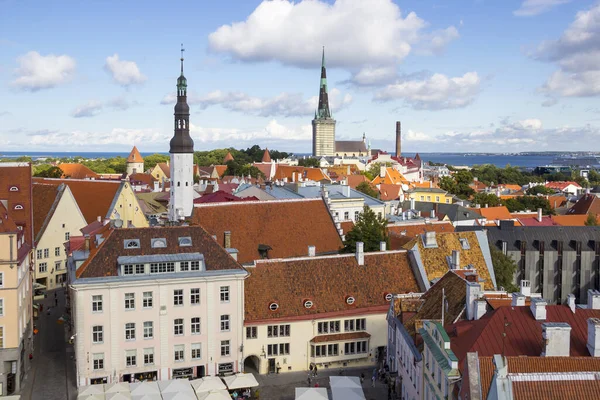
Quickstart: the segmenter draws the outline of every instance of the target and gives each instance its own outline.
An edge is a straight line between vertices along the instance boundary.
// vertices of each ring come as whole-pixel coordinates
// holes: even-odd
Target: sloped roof
[[[477,180],[478,181],[474,181],[468,185],[469,187],[478,192],[481,191],[485,190],[487,187],[487,185],[486,184],[482,182]]]
[[[286,177],[289,182],[292,182],[294,175],[297,182],[300,178],[303,180],[322,181],[326,181],[330,182],[332,180],[319,168],[313,168],[297,166],[283,165],[278,165],[273,179],[280,180],[284,180]]]
[[[272,166],[271,163],[254,163],[251,165],[259,169],[263,174],[268,181],[271,177],[270,178],[271,170]]]
[[[132,184],[140,184],[144,185],[153,186],[154,182],[158,180],[151,175],[152,174],[142,173],[134,173],[129,176],[129,179]]]
[[[547,199],[550,204],[551,208],[558,208],[563,206],[567,203],[567,199],[565,196],[559,195],[555,195],[553,196],[548,196]]]
[[[48,184],[33,184],[33,214],[34,236],[36,244],[40,239],[39,234],[44,231],[41,229],[48,223],[54,212],[57,204],[64,190],[65,186],[59,186]]]
[[[411,241],[416,237],[429,231],[432,231],[440,233],[445,232],[454,232],[454,226],[448,222],[432,222],[426,223],[423,221],[411,224],[389,225],[387,227],[387,231],[390,243],[390,249],[395,250],[401,249],[405,244]]]
[[[581,187],[577,182],[571,181],[556,181],[552,182],[545,183],[545,187],[552,189],[556,189],[561,191],[565,190],[568,186],[572,185],[576,187],[577,188],[581,188]]]
[[[590,194],[585,194],[565,213],[569,215],[574,214],[584,214],[593,213],[600,216],[600,199],[594,195]]]
[[[0,200],[7,200],[7,205],[6,209],[14,224],[23,227],[23,231],[25,240],[29,245],[33,245],[33,223],[32,200],[32,172],[30,164],[26,163],[0,163]],[[18,205],[22,206],[22,209],[14,209]]]
[[[342,255],[304,258],[287,260],[258,260],[245,282],[245,321],[249,322],[266,320],[294,318],[298,319],[317,318],[321,315],[331,313],[349,314],[368,311],[377,312],[386,312],[390,303],[384,298],[387,293],[405,293],[418,291],[418,285],[409,265],[407,251],[366,253],[364,257],[365,262],[364,266],[359,266],[354,255]],[[279,306],[276,311],[271,311],[268,306],[275,301]],[[306,300],[313,301],[313,306],[309,309],[303,305]],[[349,296],[354,297],[355,301],[350,305],[346,301]]]
[[[436,210],[436,215],[442,214],[448,217],[452,222],[468,220],[482,219],[482,216],[473,210],[459,205],[460,204],[450,204],[429,202],[415,201],[415,210],[423,212],[431,212],[431,210]],[[410,209],[410,201],[404,201],[401,205],[402,209],[406,210]]]
[[[134,146],[129,155],[126,161],[128,163],[139,163],[143,162],[143,159],[141,155],[136,146]]]
[[[550,217],[556,225],[565,226],[584,226],[588,216],[586,215],[572,214],[574,215],[554,215]],[[598,220],[600,216],[596,215],[596,221],[600,222],[599,220]]]
[[[367,153],[367,147],[363,139],[358,141],[335,141],[335,152],[338,153],[356,153],[354,152]]]
[[[95,221],[98,216],[105,218],[109,213],[111,205],[121,185],[120,181],[77,180],[71,179],[33,178],[35,183],[43,183],[58,186],[63,183],[67,185],[71,191],[84,217],[88,223]]]
[[[533,400],[564,399],[597,399],[600,392],[600,380],[583,380],[570,379],[556,381],[552,380],[542,381],[536,381],[532,380],[526,381],[512,381],[512,391],[515,400]]]
[[[216,235],[218,243],[223,243],[224,231],[231,231],[231,247],[238,249],[238,260],[242,263],[250,263],[260,258],[258,250],[259,244],[268,245],[273,249],[269,251],[270,258],[294,257],[308,254],[308,245],[315,245],[317,254],[336,253],[343,245],[332,218],[322,199],[299,199],[297,200],[276,200],[261,202],[234,202],[205,204],[197,205],[193,210],[193,223],[201,225],[212,235]]]
[[[394,200],[399,199],[402,188],[400,185],[390,184],[380,184],[379,186],[380,200],[385,201]]]
[[[496,206],[498,207],[476,208],[473,209],[475,212],[480,214],[489,220],[508,220],[513,218],[506,206]]]
[[[365,175],[360,174],[356,174],[358,175],[349,175],[345,176],[348,186],[349,186],[354,189],[361,183],[364,182],[368,182],[368,180]]]
[[[10,216],[7,210],[2,202],[0,202],[0,233],[13,233],[18,231],[17,225],[14,222]]]
[[[265,148],[265,150],[261,161],[264,163],[270,163],[272,161],[270,155],[268,148]]]
[[[78,179],[98,179],[99,175],[86,166],[82,164],[78,163],[62,163],[57,166],[64,172],[61,178]]]
[[[234,159],[234,158],[231,153],[232,152],[228,152],[224,158],[223,160],[223,164],[225,164],[229,161],[233,161]]]
[[[154,214],[162,213],[168,211],[166,204],[168,199],[162,201],[158,200],[165,194],[161,192],[152,192],[146,193],[136,192],[135,194],[142,209],[145,214],[149,213]]]
[[[385,175],[382,179],[381,175],[376,176],[371,183],[374,185],[383,184],[390,184],[394,185],[409,184],[408,180],[397,170],[391,167],[385,167]]]
[[[163,162],[155,164],[162,170],[162,171],[167,178],[170,178],[170,167],[166,162]]]
[[[523,226],[528,226],[532,227],[541,226],[552,226],[557,225],[551,218],[550,216],[542,216],[542,218],[540,222],[537,218],[538,217],[532,218],[534,217],[520,218],[519,220]]]
[[[132,256],[162,254],[173,254],[200,253],[204,256],[206,271],[225,270],[244,270],[201,226],[174,226],[172,227],[159,227],[115,229],[109,232],[106,238],[77,271],[77,278],[95,278],[118,275],[118,265],[117,260],[119,256]],[[151,245],[151,238],[166,238],[167,247],[154,249]],[[140,239],[140,248],[124,249],[124,242],[128,239]],[[178,241],[179,237],[192,237],[192,246],[179,246]]]
[[[249,197],[241,198],[234,195],[221,190],[207,194],[197,198],[193,202],[194,204],[211,203],[227,202],[238,201],[255,201],[259,200],[255,197]]]

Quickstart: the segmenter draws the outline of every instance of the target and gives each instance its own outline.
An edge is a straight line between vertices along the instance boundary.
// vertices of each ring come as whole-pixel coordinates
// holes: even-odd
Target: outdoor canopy
[[[77,398],[77,400],[105,400],[105,396],[104,393],[97,393],[95,394],[79,394]],[[100,386],[102,385],[97,385]]]
[[[330,384],[332,395],[333,400],[365,400],[364,392],[363,391],[362,386],[358,377],[341,376],[330,376]]]
[[[227,390],[222,389],[220,390],[210,390],[212,391],[198,393],[198,400],[231,400],[231,397],[227,391]]]
[[[194,395],[194,390],[191,385],[189,380],[185,379],[172,379],[174,380],[160,381],[159,380],[158,384],[160,391],[163,396],[167,393],[181,393]]]
[[[327,389],[322,387],[314,388],[298,387],[300,388],[295,388],[295,400],[329,400]]]
[[[163,392],[162,395],[162,399],[165,400],[197,400],[196,394],[195,394],[193,390],[190,392]]]
[[[151,395],[155,394],[159,396],[160,399],[160,390],[157,382],[153,381],[141,382],[130,383],[130,390],[132,398],[136,398],[135,396],[147,395]]]
[[[79,388],[78,394],[78,398],[83,395],[104,394],[105,392],[103,385],[90,385],[88,386],[83,386]]]
[[[222,390],[227,388],[220,378],[213,376],[205,376],[205,377],[191,381],[191,384],[197,394],[199,394],[203,392],[207,392],[213,390]]]
[[[259,386],[259,385],[252,373],[240,373],[222,378],[226,385],[229,390],[254,387]]]
[[[105,395],[105,399],[108,400],[130,400],[132,399],[131,395],[129,391],[125,392],[107,392]]]
[[[125,382],[116,382],[108,384],[104,384],[104,392],[107,393],[114,393],[121,392],[130,393],[130,388],[129,383]]]

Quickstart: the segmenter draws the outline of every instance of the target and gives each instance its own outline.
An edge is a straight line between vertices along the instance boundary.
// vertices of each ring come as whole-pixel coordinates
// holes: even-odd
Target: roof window
[[[151,240],[151,247],[154,248],[166,248],[167,246],[166,238],[154,238],[152,239]]]
[[[124,240],[124,248],[127,249],[135,249],[140,248],[140,243],[139,239],[128,239]]]
[[[355,300],[355,298],[351,296],[350,296],[346,298],[346,302],[349,306],[350,305],[354,304]]]
[[[313,302],[311,300],[308,300],[304,301],[304,307],[308,309],[312,308],[313,306]]]
[[[460,238],[459,240],[461,244],[462,249],[469,250],[470,248],[470,246],[467,238]]]
[[[9,191],[14,192],[18,192],[19,190],[20,189],[16,186],[11,186],[9,189]]]
[[[269,305],[269,309],[272,311],[276,311],[279,307],[278,303],[277,303],[274,302]]]
[[[191,237],[179,237],[178,239],[178,243],[180,247],[187,247],[192,246],[192,241]]]
[[[22,205],[18,204],[14,206],[14,210],[23,210],[24,207]]]

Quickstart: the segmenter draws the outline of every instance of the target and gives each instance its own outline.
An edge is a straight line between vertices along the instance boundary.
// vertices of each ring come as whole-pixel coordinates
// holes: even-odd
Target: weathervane
[[[183,65],[184,57],[183,55],[185,50],[183,46],[183,43],[181,43],[181,59],[180,57],[181,63],[181,72],[183,75]]]

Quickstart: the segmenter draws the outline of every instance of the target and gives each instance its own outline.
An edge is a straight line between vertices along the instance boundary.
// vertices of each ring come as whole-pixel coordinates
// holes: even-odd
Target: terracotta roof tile
[[[558,208],[564,206],[567,202],[567,198],[564,196],[548,196],[547,199],[550,204],[551,208]]]
[[[134,173],[129,176],[129,181],[134,185],[140,184],[145,185],[147,185],[153,188],[154,182],[158,180],[151,175],[152,174],[140,173]]]
[[[228,152],[224,158],[223,160],[223,164],[225,164],[229,161],[233,161],[234,159],[234,158],[231,153],[232,152]]]
[[[141,155],[136,146],[134,146],[129,155],[126,161],[128,163],[139,163],[143,162],[143,159]]]
[[[125,228],[112,230],[96,250],[77,271],[77,278],[89,278],[118,275],[118,267],[117,260],[119,256],[133,256],[159,254],[179,254],[199,252],[204,256],[207,271],[217,270],[244,269],[200,226],[178,226],[174,227]],[[164,248],[151,248],[151,238],[165,238],[168,246]],[[128,239],[140,239],[140,248],[124,249],[124,242]],[[177,242],[180,237],[192,237],[192,246],[180,247]]]
[[[385,167],[385,175],[383,178],[379,175],[373,179],[372,183],[373,185],[384,184],[400,185],[409,183],[407,179],[397,170],[391,167]]]
[[[513,219],[508,209],[504,206],[496,206],[498,207],[478,208],[472,208],[472,210],[478,213],[484,217],[489,220],[506,220]]]
[[[299,181],[300,179],[305,180],[310,180],[319,182],[324,181],[331,182],[331,179],[319,168],[311,168],[298,166],[282,165],[278,165],[275,174],[274,179],[278,180],[282,180],[287,179],[288,182]]]
[[[265,148],[265,150],[262,158],[262,162],[265,163],[270,163],[271,161],[270,153],[269,152],[268,148]]]
[[[600,380],[570,380],[568,381],[536,381],[512,382],[512,387],[513,395],[515,400],[552,400],[575,399],[598,399],[600,391]]]
[[[82,164],[78,163],[62,163],[57,166],[63,171],[62,178],[77,179],[95,179],[99,178],[99,175],[86,166]]]
[[[35,243],[41,239],[38,236],[47,222],[54,212],[53,206],[58,200],[64,189],[64,187],[47,184],[33,184],[33,215],[34,235]]]
[[[399,199],[402,189],[401,185],[389,184],[380,184],[379,186],[380,200],[385,201],[394,200]]]
[[[300,199],[298,200],[277,200],[262,202],[233,202],[197,205],[194,209],[193,216],[193,222],[202,226],[212,235],[216,235],[218,243],[223,243],[225,231],[231,231],[231,246],[239,251],[238,260],[242,263],[250,263],[257,259],[261,258],[258,251],[259,244],[268,245],[273,249],[269,251],[270,258],[281,258],[302,256],[308,254],[308,245],[315,245],[317,254],[336,253],[343,245],[332,218],[322,199]]]
[[[561,191],[565,189],[569,186],[572,185],[576,187],[577,188],[581,188],[581,187],[577,182],[571,181],[556,181],[552,182],[545,183],[545,187],[552,189],[556,189]]]
[[[592,213],[600,216],[600,198],[599,198],[592,194],[585,194],[565,213],[569,215],[574,214],[585,214]]]
[[[24,163],[0,163],[0,200],[6,200],[7,204],[6,209],[13,222],[19,227],[23,227],[23,233],[26,241],[31,247],[33,243],[33,223],[32,200],[32,172],[30,164]]]
[[[572,214],[574,215],[555,215],[551,216],[552,221],[557,225],[564,226],[584,226],[588,216],[584,214],[585,215]],[[599,216],[596,216],[597,221]]]
[[[255,197],[249,197],[241,198],[234,195],[221,190],[216,191],[218,192],[213,192],[194,199],[193,204],[212,203],[229,202],[236,201],[255,201],[259,200]]]
[[[364,175],[358,174],[360,175],[347,175],[345,178],[347,179],[348,185],[349,186],[354,189],[361,183],[364,182],[368,182],[368,180]]]
[[[429,231],[434,231],[439,233],[446,232],[454,232],[454,226],[448,222],[437,222],[427,223],[421,222],[414,224],[388,225],[387,228],[390,244],[390,249],[395,250],[403,248],[403,246],[412,240],[417,236]]]
[[[385,313],[390,303],[384,298],[387,293],[405,293],[418,291],[418,285],[409,264],[407,251],[379,253],[366,253],[364,257],[365,266],[359,266],[354,255],[344,255],[313,257],[286,260],[282,259],[256,261],[256,267],[250,269],[251,275],[245,280],[245,309],[246,321],[256,321],[291,318],[315,318],[329,313],[352,314],[359,310]],[[279,306],[276,311],[271,311],[268,306],[275,301]],[[306,300],[312,301],[313,305],[310,309],[303,306]],[[351,306],[346,301],[349,296],[354,297],[355,301]]]
[[[367,332],[351,332],[347,333],[335,334],[326,335],[322,335],[316,336],[311,339],[311,343],[335,342],[336,341],[345,341],[355,339],[369,338],[372,335]]]
[[[543,216],[541,221],[538,220],[537,217],[533,218],[520,218],[519,220],[523,226],[552,226],[559,225],[549,216]]]
[[[170,178],[170,167],[166,162],[162,162],[157,164],[159,168],[163,171],[164,175],[168,178]]]
[[[259,169],[263,174],[267,180],[271,180],[271,172],[272,164],[270,163],[253,163],[253,166]]]
[[[13,233],[18,231],[17,225],[14,222],[8,213],[2,202],[0,202],[0,233]]]
[[[34,178],[36,184],[40,183],[49,184],[57,186],[63,183],[68,185],[84,217],[88,223],[95,221],[99,215],[102,219],[107,216],[111,205],[120,186],[121,181],[107,181],[85,180]]]

